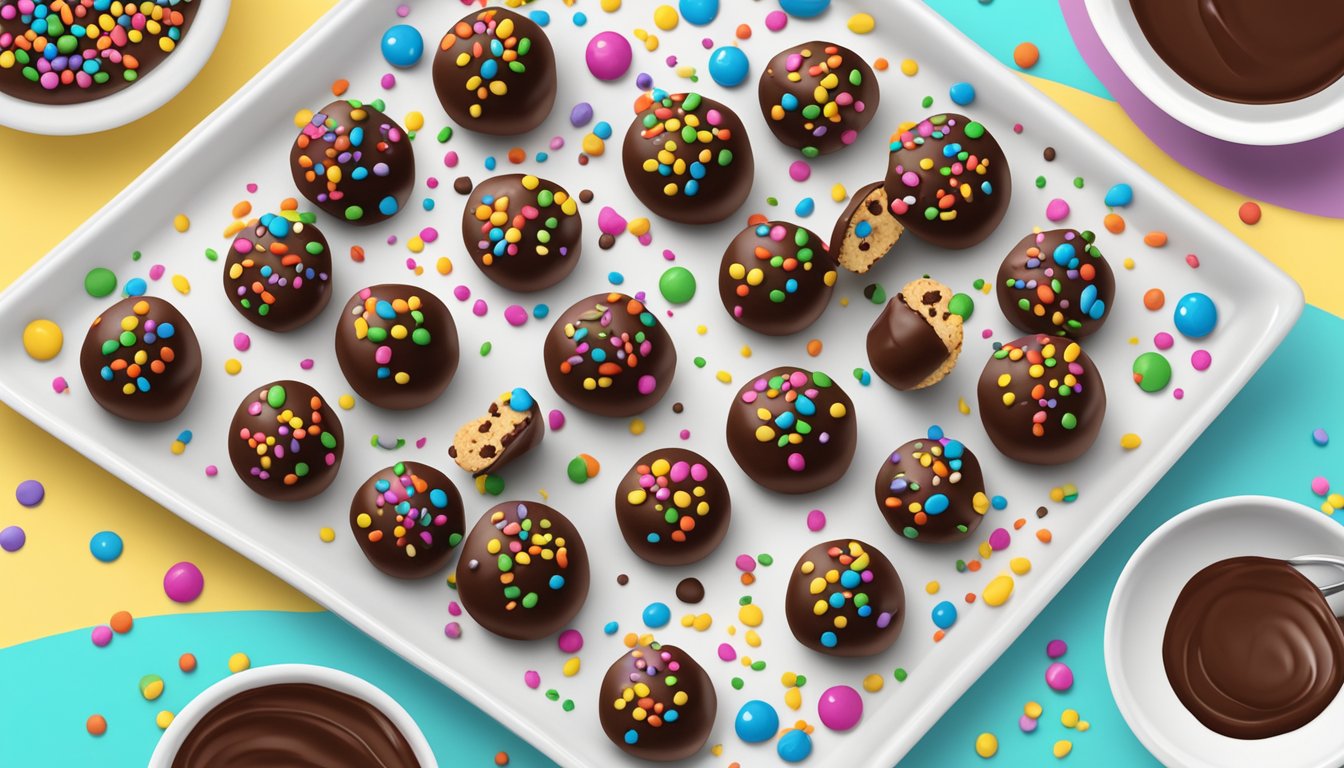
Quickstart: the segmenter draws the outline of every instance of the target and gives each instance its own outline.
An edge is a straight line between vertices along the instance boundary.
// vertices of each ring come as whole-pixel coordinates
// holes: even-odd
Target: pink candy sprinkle
[[[449,168],[456,168],[459,162],[459,157],[457,152],[453,151],[448,151],[445,155],[443,161],[445,166]]]
[[[113,640],[113,633],[110,627],[102,625],[93,628],[91,635],[91,640],[96,647],[106,647]]]
[[[825,513],[818,509],[813,509],[808,514],[806,520],[806,524],[809,531],[818,532],[822,530],[826,524],[826,517]]]
[[[1007,530],[1003,528],[996,528],[990,535],[988,541],[991,547],[995,551],[1000,551],[1007,548],[1011,541],[1011,536]]]
[[[1194,254],[1188,254],[1186,257],[1186,263],[1193,269],[1198,269],[1200,265],[1199,258]]]
[[[765,17],[765,25],[767,29],[773,32],[778,32],[784,29],[788,22],[788,16],[782,11],[772,11]]]
[[[1049,659],[1056,659],[1062,657],[1067,651],[1068,647],[1066,642],[1061,639],[1055,639],[1048,642],[1046,648],[1046,653]]]
[[[755,559],[751,556],[746,554],[740,554],[735,560],[735,565],[740,571],[747,572],[753,572],[756,568],[757,564]]]
[[[456,601],[450,601],[448,605],[448,611],[450,615],[455,617],[461,615],[462,611],[460,604]]]
[[[300,361],[299,365],[302,370],[311,370],[315,364],[313,359],[309,358],[306,358]]]
[[[1330,486],[1328,481],[1324,477],[1318,476],[1311,481],[1311,488],[1313,493],[1318,496],[1324,497],[1329,494]]]
[[[1068,216],[1070,212],[1070,206],[1065,200],[1058,198],[1054,198],[1048,204],[1046,210],[1046,216],[1049,221],[1054,222],[1059,222]]]
[[[465,301],[471,297],[471,290],[465,285],[458,285],[453,290],[454,297],[460,301]]]
[[[796,160],[789,166],[789,174],[791,179],[797,182],[803,182],[808,180],[811,175],[811,168],[809,164],[801,160]]]
[[[62,376],[57,376],[52,381],[52,388],[58,395],[66,392],[70,389],[67,380]]]
[[[149,269],[149,278],[156,281],[162,278],[166,270],[165,266],[161,264],[155,264]]]
[[[717,655],[721,660],[726,662],[735,660],[737,656],[735,649],[727,643],[722,643],[718,646]]]
[[[1169,349],[1173,346],[1174,342],[1172,335],[1166,332],[1159,332],[1154,337],[1154,343],[1158,350],[1165,350]]]
[[[507,306],[503,313],[506,320],[511,326],[518,327],[523,325],[527,322],[528,316],[528,312],[520,305],[515,304]]]
[[[1191,365],[1198,371],[1205,371],[1211,366],[1211,354],[1205,350],[1196,350],[1191,357]]]
[[[557,409],[553,409],[548,414],[548,422],[549,426],[552,431],[559,431],[565,426],[566,418],[563,412]]]
[[[1071,668],[1061,662],[1055,662],[1048,667],[1045,674],[1045,680],[1048,686],[1053,690],[1061,692],[1069,690],[1074,685],[1074,676]]]
[[[395,87],[396,79],[392,73],[388,73],[383,75],[380,80],[380,84],[383,89],[389,90]]]
[[[477,299],[474,303],[472,309],[473,314],[479,317],[482,317],[486,315],[488,311],[488,305],[483,299]]]
[[[249,183],[246,185],[246,189],[249,194],[254,194],[258,191],[259,187],[256,183]]]
[[[237,351],[244,352],[250,349],[251,341],[249,335],[243,332],[237,332],[233,338],[233,345]]]
[[[541,683],[541,679],[539,673],[534,670],[527,670],[524,675],[524,683],[531,689],[537,689]]]
[[[1020,716],[1019,723],[1020,730],[1025,733],[1032,733],[1038,728],[1038,721],[1024,714]]]
[[[626,219],[609,206],[604,206],[599,213],[598,222],[599,230],[604,234],[617,236],[625,232],[628,223]]]
[[[445,636],[451,639],[457,639],[461,637],[462,631],[460,624],[455,621],[446,624],[444,630]]]
[[[217,476],[218,472],[217,466],[212,464],[205,467],[205,474],[209,477],[213,477]]]
[[[689,439],[691,435],[690,431],[687,429],[682,429],[679,433],[679,438],[684,441]]]
[[[568,629],[560,633],[557,639],[557,644],[560,651],[566,654],[573,654],[579,652],[583,646],[583,639],[582,635],[578,630],[572,629]]]

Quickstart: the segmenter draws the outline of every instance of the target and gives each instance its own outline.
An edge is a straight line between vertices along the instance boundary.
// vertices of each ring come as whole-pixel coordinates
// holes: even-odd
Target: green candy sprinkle
[[[88,272],[85,277],[84,286],[87,293],[94,298],[102,298],[108,296],[116,289],[117,283],[116,275],[111,270],[101,267],[96,267]]]
[[[964,293],[957,293],[950,299],[948,307],[950,313],[960,316],[964,322],[969,320],[973,313],[974,309],[974,301],[972,297]]]
[[[697,285],[695,277],[689,270],[681,266],[675,266],[666,270],[659,279],[659,290],[665,300],[672,304],[680,305],[688,302],[695,296]]]

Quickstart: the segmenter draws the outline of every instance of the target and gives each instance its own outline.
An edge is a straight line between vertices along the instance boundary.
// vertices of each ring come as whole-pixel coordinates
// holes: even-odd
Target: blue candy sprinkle
[[[949,601],[942,601],[933,607],[931,615],[933,623],[939,628],[945,630],[949,628],[956,622],[958,615],[957,609],[955,605]]]
[[[608,273],[608,281],[613,285],[620,285],[624,283],[625,279],[622,273],[614,271]]]
[[[650,628],[655,629],[659,629],[667,625],[671,619],[671,612],[669,606],[661,602],[652,602],[644,609],[642,617],[645,624]]]
[[[777,753],[781,760],[787,763],[799,763],[809,757],[813,748],[811,737],[803,730],[794,729],[785,733],[777,742]]]
[[[535,400],[525,388],[516,388],[512,390],[510,398],[510,408],[516,411],[529,411],[535,404]]]
[[[720,0],[679,0],[679,13],[688,23],[699,26],[707,25],[714,21],[720,10]]]
[[[1183,296],[1176,305],[1174,312],[1174,323],[1178,331],[1187,338],[1196,339],[1207,337],[1214,329],[1217,322],[1217,308],[1213,300],[1205,294],[1196,292]]]
[[[778,729],[779,723],[778,712],[769,704],[761,700],[750,700],[743,704],[736,716],[734,726],[737,736],[743,741],[749,743],[760,743],[773,738]]]
[[[810,197],[806,197],[799,201],[795,208],[795,215],[805,218],[810,216],[815,210],[815,201]]]
[[[89,544],[90,551],[94,558],[102,562],[113,562],[121,556],[124,546],[123,541],[119,535],[111,531],[101,531],[92,537]]]
[[[830,6],[831,0],[779,0],[780,8],[793,17],[807,19],[817,17]]]
[[[1113,186],[1108,190],[1104,198],[1104,204],[1109,207],[1126,207],[1132,203],[1134,194],[1131,186],[1127,184],[1121,183]]]
[[[750,70],[750,63],[748,57],[741,49],[734,46],[724,46],[717,49],[711,54],[708,67],[712,79],[721,86],[730,88],[738,86],[746,80]]]
[[[387,62],[394,67],[403,68],[408,68],[417,64],[424,54],[424,42],[421,33],[414,26],[403,24],[391,26],[383,35],[381,41],[381,52]]]
[[[969,82],[959,82],[952,85],[949,89],[949,96],[954,103],[960,106],[966,106],[971,104],[975,100],[976,94],[975,89]]]

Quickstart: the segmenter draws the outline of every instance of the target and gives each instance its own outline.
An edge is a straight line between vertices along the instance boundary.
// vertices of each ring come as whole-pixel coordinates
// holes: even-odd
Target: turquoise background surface
[[[1244,391],[994,667],[954,707],[901,765],[938,766],[974,764],[974,737],[983,730],[995,732],[1001,745],[993,766],[1048,765],[1051,744],[1066,737],[1075,743],[1070,765],[1157,765],[1124,724],[1110,695],[1102,658],[1102,630],[1111,589],[1130,554],[1153,529],[1185,508],[1213,498],[1244,493],[1261,493],[1317,504],[1308,487],[1311,477],[1340,462],[1340,448],[1314,446],[1309,435],[1318,426],[1344,435],[1344,409],[1337,388],[1344,370],[1344,321],[1310,307],[1286,341]],[[513,766],[545,766],[551,763],[506,729],[337,618],[327,613],[233,612],[138,619],[133,632],[104,649],[93,649],[85,629],[0,650],[0,748],[14,766],[45,766],[56,741],[72,765],[140,765],[147,759],[160,733],[152,721],[159,709],[180,710],[195,694],[227,674],[227,658],[239,649],[248,652],[254,665],[297,661],[332,666],[368,679],[398,699],[420,723],[437,754],[454,756],[446,765],[489,766],[498,750],[508,752]],[[1024,39],[1037,43],[1043,55],[1033,73],[1103,97],[1107,95],[1074,48],[1057,5],[1051,0],[998,0],[986,6],[972,0],[928,0],[930,4],[998,58],[1011,64],[1012,49]],[[1044,684],[1045,644],[1056,637],[1068,641],[1067,661],[1078,681],[1070,692],[1058,695]],[[157,702],[145,702],[135,691],[140,676],[151,671],[165,677],[167,693]],[[1025,701],[1038,700],[1046,709],[1035,734],[1024,735],[1016,725]],[[83,738],[84,719],[97,709],[114,724],[102,739]],[[1093,728],[1081,734],[1061,726],[1058,715],[1066,707],[1077,709]],[[201,668],[189,676],[176,671],[176,659],[184,650],[196,654]]]

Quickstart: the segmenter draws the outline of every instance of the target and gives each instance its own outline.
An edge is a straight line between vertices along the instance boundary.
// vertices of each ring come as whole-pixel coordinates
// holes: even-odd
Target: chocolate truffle
[[[499,636],[520,640],[534,640],[553,634],[569,623],[580,610],[586,598],[590,580],[589,563],[583,542],[571,522],[557,511],[537,502],[508,501],[495,505],[483,515],[467,537],[456,571],[456,584],[463,607],[482,627]]]
[[[945,285],[929,278],[922,278],[906,284],[899,294],[892,298],[869,330],[866,343],[870,366],[879,377],[898,390],[914,390],[928,387],[940,381],[954,368],[963,344],[963,318],[949,311],[949,303],[954,293]]]
[[[768,371],[749,381],[739,390],[730,407],[727,423],[727,443],[731,453],[743,471],[758,484],[780,493],[799,494],[819,490],[839,480],[848,469],[856,447],[857,419],[852,401],[836,382],[824,373],[785,366]]]
[[[785,600],[786,619],[795,638],[806,647],[828,655],[844,657],[865,657],[881,653],[892,645],[900,634],[904,619],[905,597],[902,583],[896,570],[885,556],[867,543],[853,539],[838,539],[816,545],[803,554],[791,573]]]
[[[418,462],[398,462],[371,475],[355,494],[350,506],[350,526],[355,539],[370,562],[381,571],[396,578],[414,579],[433,575],[445,567],[464,535],[465,526],[461,496],[450,480],[439,470]]]
[[[1044,335],[1025,336],[1003,345],[993,353],[983,372],[978,385],[979,410],[986,432],[999,451],[1010,458],[1031,464],[1054,465],[1071,461],[1086,452],[1099,433],[1106,406],[1105,389],[1095,365],[1077,342]]]
[[[890,159],[885,184],[891,212],[903,225],[917,236],[940,248],[961,249],[978,244],[991,234],[1003,218],[1011,198],[1011,179],[1006,159],[999,145],[985,126],[964,116],[950,113],[931,116],[917,123],[905,125],[892,137]]]
[[[436,399],[449,384],[458,366],[459,348],[456,326],[447,307],[427,289],[398,284],[381,284],[361,290],[350,299],[339,318],[335,339],[336,356],[345,378],[360,396],[377,406],[398,410],[418,408]]]
[[[759,83],[759,99],[764,118],[778,140],[787,146],[798,149],[807,159],[834,152],[854,143],[876,113],[880,98],[878,82],[869,64],[851,50],[830,42],[813,41],[782,50],[768,63]]]
[[[564,279],[576,267],[581,251],[582,224],[577,200],[558,184],[532,175],[510,174],[486,179],[474,189],[464,209],[462,223],[463,239],[467,250],[484,275],[508,290],[531,292],[552,286]]]
[[[242,481],[257,494],[274,501],[301,501],[319,494],[331,484],[339,470],[344,448],[343,432],[336,414],[317,391],[303,383],[287,380],[274,382],[251,392],[240,404],[234,416],[229,430],[228,451],[232,466]]]
[[[725,252],[719,269],[719,292],[725,308],[738,323],[761,333],[777,336],[793,334],[805,329],[818,319],[828,305],[837,277],[835,266],[823,242],[809,230],[787,222],[764,221],[748,226],[734,238]]]
[[[973,453],[960,442],[946,437],[940,427],[931,427],[926,438],[910,441],[896,449],[878,469],[875,486],[877,505],[892,529],[908,538],[924,542],[944,542],[964,539],[975,530],[990,507],[980,466]]]
[[[1090,231],[1079,232],[1071,229],[1058,229],[1030,234],[1023,238],[1004,260],[998,272],[997,297],[1004,314],[1013,325],[1026,332],[1083,338],[1097,331],[1104,322],[1114,299],[1115,281],[1111,268],[1094,242],[1095,234]]]
[[[279,214],[269,213],[249,221],[237,235],[227,253],[223,278],[225,292],[233,306],[248,320],[265,329],[282,332],[298,328],[316,317],[330,303],[332,260],[327,240],[314,224],[316,215],[283,209]]]
[[[624,174],[635,196],[655,214],[682,224],[707,224],[724,220],[737,211],[750,193],[754,176],[754,162],[750,141],[741,120],[731,109],[698,93],[670,94],[659,89],[643,95],[635,103],[636,116],[629,129],[623,145]]]
[[[717,712],[717,698],[712,682],[702,667],[682,649],[654,641],[638,645],[612,664],[601,683],[598,705],[599,719],[606,736],[624,752],[638,759],[662,762],[679,761],[690,757],[703,748],[712,730]]]
[[[400,125],[381,111],[381,102],[366,104],[353,100],[337,100],[315,113],[299,134],[289,155],[294,183],[305,197],[331,216],[359,225],[375,224],[389,219],[405,206],[414,186],[415,170],[413,152],[409,138]]]
[[[699,561],[714,551],[727,533],[731,512],[731,501],[726,484],[717,469],[700,454],[680,448],[666,448],[653,451],[640,458],[619,483],[615,496],[616,518],[626,542],[634,553],[647,561],[661,565],[685,565]]]
[[[157,422],[173,419],[184,410],[192,396],[201,372],[201,351],[192,327],[174,306],[165,300],[147,296],[125,298],[113,305],[95,319],[86,336],[80,351],[80,368],[88,390],[97,403],[112,414],[132,421]]]
[[[449,449],[449,454],[461,468],[477,476],[494,472],[539,445],[545,434],[545,422],[538,404],[526,389],[516,388],[493,401],[485,416],[471,421],[458,430]]]
[[[443,37],[433,63],[433,82],[436,93],[446,113],[458,125],[469,130],[490,135],[515,135],[528,132],[540,125],[549,115],[556,97],[557,81],[554,52],[546,33],[531,19],[503,8],[490,8],[471,12],[456,23]]]
[[[903,234],[905,227],[890,211],[885,183],[880,181],[867,185],[856,192],[834,226],[830,242],[830,251],[840,266],[855,273],[862,274],[887,255]]]
[[[558,394],[573,405],[601,416],[624,417],[641,413],[659,402],[672,383],[677,357],[671,338],[653,313],[642,302],[624,294],[613,292],[592,296],[577,303],[560,315],[548,335],[544,347],[544,362],[551,385]]]

